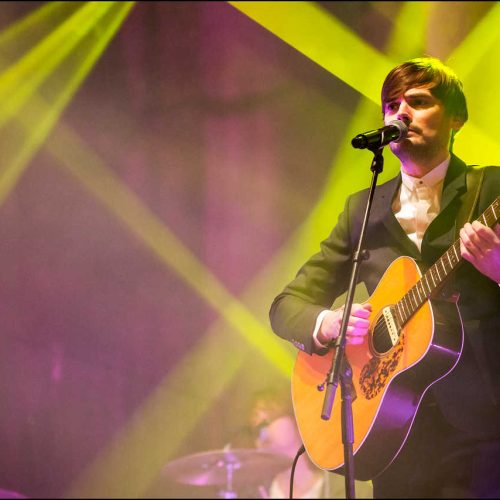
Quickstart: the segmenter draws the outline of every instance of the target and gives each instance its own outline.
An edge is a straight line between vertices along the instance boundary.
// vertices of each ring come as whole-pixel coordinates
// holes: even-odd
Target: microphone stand
[[[345,356],[346,333],[354,296],[355,289],[358,279],[361,261],[368,258],[368,252],[362,249],[363,242],[370,213],[378,175],[383,169],[383,147],[378,144],[368,148],[374,155],[371,166],[373,174],[366,208],[357,247],[352,259],[353,263],[349,285],[339,335],[334,343],[335,351],[328,377],[321,417],[324,421],[330,419],[336,389],[340,380],[342,404],[341,416],[342,436],[344,451],[346,498],[355,498],[353,446],[354,438],[354,431],[352,413],[352,403],[356,398],[355,389],[352,382],[352,370]]]

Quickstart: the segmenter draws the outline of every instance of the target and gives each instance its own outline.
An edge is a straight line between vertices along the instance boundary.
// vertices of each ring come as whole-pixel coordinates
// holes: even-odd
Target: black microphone
[[[377,149],[388,144],[393,141],[398,142],[406,138],[408,132],[408,128],[407,124],[400,120],[394,120],[387,125],[379,129],[374,130],[359,134],[352,139],[351,143],[354,148],[363,149],[367,148],[372,149]]]

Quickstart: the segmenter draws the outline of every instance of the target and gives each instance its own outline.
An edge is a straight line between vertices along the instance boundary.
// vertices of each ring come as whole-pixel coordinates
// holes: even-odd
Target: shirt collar
[[[449,155],[444,161],[434,168],[424,176],[420,178],[413,177],[404,172],[401,167],[402,182],[409,190],[413,190],[418,187],[425,186],[431,188],[437,185],[438,183],[443,181],[447,171],[450,161],[451,157]]]

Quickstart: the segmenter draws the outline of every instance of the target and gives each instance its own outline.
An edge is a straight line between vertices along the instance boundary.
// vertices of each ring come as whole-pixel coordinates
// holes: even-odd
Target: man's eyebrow
[[[422,92],[416,92],[405,96],[404,98],[406,99],[417,98],[433,98],[435,97],[431,94]]]
[[[401,100],[401,97],[395,97],[393,98],[389,98],[385,100],[383,104],[385,105],[393,103],[398,101]]]

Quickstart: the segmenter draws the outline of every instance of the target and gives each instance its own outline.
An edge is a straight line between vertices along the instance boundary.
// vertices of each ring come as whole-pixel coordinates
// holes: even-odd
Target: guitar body
[[[383,472],[397,456],[408,436],[421,400],[429,387],[449,373],[457,363],[463,347],[463,331],[457,304],[453,301],[427,300],[398,331],[398,338],[392,340],[386,350],[377,349],[374,337],[375,326],[379,324],[383,311],[397,302],[420,279],[421,274],[415,261],[409,257],[399,257],[389,266],[373,294],[367,301],[372,304],[372,314],[370,318],[370,332],[362,345],[346,345],[346,357],[353,371],[353,383],[356,394],[352,404],[354,435],[353,449],[355,479],[369,480]],[[342,473],[344,464],[344,449],[342,441],[340,384],[336,391],[330,420],[323,420],[321,416],[325,393],[317,388],[326,381],[334,353],[333,348],[324,356],[299,352],[292,375],[292,396],[296,419],[301,437],[309,457],[320,468]]]

